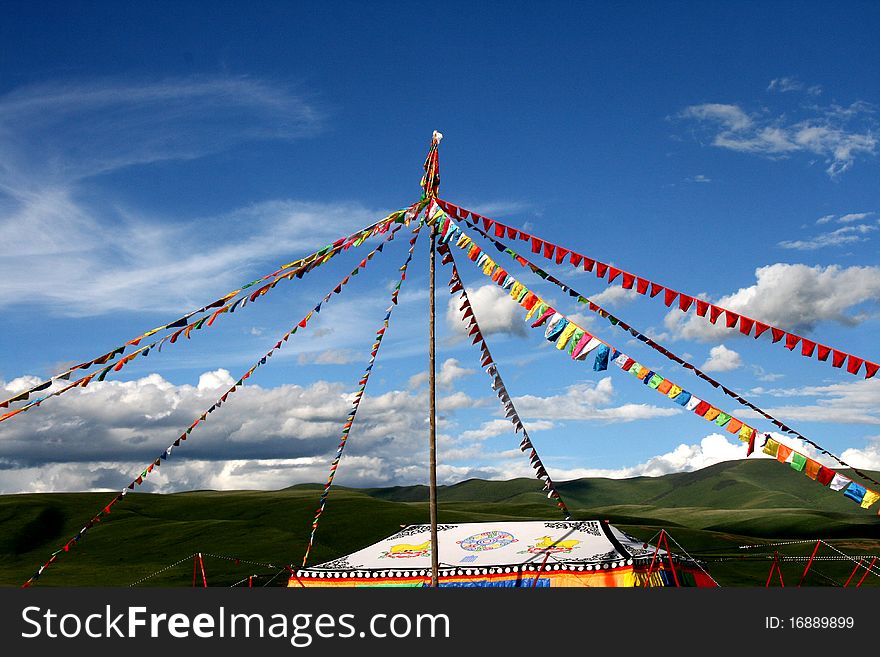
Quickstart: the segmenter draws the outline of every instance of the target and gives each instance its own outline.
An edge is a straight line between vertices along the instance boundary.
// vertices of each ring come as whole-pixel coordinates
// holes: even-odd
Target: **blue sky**
[[[195,3],[10,3],[0,30],[0,385],[8,397],[35,381],[108,350],[415,201],[431,131],[441,130],[441,197],[616,266],[876,362],[880,287],[878,171],[880,81],[875,63],[880,10],[875,3],[631,3],[458,4],[331,3]],[[134,362],[103,384],[66,394],[0,425],[0,491],[115,489],[125,485],[310,309],[367,253],[363,250],[338,257],[305,279],[286,284],[195,337]],[[146,483],[147,489],[274,488],[323,479],[406,248],[402,235],[300,333]],[[553,478],[655,475],[744,456],[744,447],[615,369],[598,373],[555,352],[465,259],[459,265],[509,390]],[[551,271],[853,465],[880,469],[880,386],[769,344],[735,335],[561,266]],[[426,482],[426,369],[427,247],[421,240],[336,481],[354,486]],[[447,272],[438,279],[441,481],[531,474],[472,347],[448,315]],[[697,395],[766,431],[773,429],[683,370],[552,292],[562,311],[576,313],[600,336]]]

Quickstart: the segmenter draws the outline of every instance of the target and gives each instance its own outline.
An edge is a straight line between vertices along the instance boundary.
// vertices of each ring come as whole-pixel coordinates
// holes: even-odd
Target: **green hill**
[[[867,510],[770,460],[726,462],[694,472],[622,480],[584,479],[560,483],[559,489],[576,518],[604,518],[642,540],[650,540],[664,527],[683,550],[700,558],[721,585],[764,585],[774,547],[743,550],[738,546],[822,538],[848,555],[880,554],[880,517]],[[192,585],[194,552],[204,555],[209,585],[232,585],[256,574],[255,585],[284,585],[284,565],[300,563],[321,486],[301,485],[278,491],[202,491],[163,495],[131,493],[69,553],[63,553],[39,580],[39,585],[62,586]],[[0,497],[0,585],[19,586],[113,496],[107,493],[9,495]],[[373,489],[334,487],[309,561],[316,564],[352,551],[395,532],[402,525],[427,522],[427,487],[420,486]],[[506,519],[556,519],[559,513],[530,478],[505,481],[470,480],[438,489],[441,521],[460,522]],[[813,585],[841,584],[853,569],[854,562],[841,559],[816,562],[806,583]],[[787,581],[799,579],[805,561],[815,543],[804,542],[778,548],[788,559],[782,566]],[[880,577],[868,576],[862,586],[878,586]],[[819,556],[839,556],[832,548],[823,547]]]

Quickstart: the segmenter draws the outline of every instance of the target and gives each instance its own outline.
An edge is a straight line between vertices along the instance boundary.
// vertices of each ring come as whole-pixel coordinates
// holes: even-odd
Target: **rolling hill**
[[[813,540],[777,548],[787,557],[783,569],[787,581],[798,579],[817,538],[828,541],[819,554],[837,559],[816,562],[805,584],[841,585],[855,565],[834,552],[835,548],[849,555],[880,554],[880,519],[874,510],[868,511],[771,460],[725,462],[694,472],[622,480],[582,479],[558,484],[575,518],[605,518],[641,540],[650,540],[664,527],[682,550],[705,561],[706,567],[723,586],[763,586],[775,547],[742,550],[740,545]],[[191,586],[194,552],[204,554],[209,585],[245,584],[249,575],[256,575],[255,585],[283,585],[285,564],[299,564],[321,487],[310,483],[276,491],[197,491],[165,495],[133,493],[38,580],[42,586]],[[109,493],[13,494],[0,497],[0,586],[18,586],[108,501]],[[402,525],[427,522],[427,486],[355,489],[336,486],[332,492],[309,563],[319,563],[357,549],[396,531]],[[438,489],[441,521],[460,522],[506,519],[555,519],[559,515],[531,478],[505,481],[470,480]],[[863,586],[880,586],[880,577],[868,576]]]

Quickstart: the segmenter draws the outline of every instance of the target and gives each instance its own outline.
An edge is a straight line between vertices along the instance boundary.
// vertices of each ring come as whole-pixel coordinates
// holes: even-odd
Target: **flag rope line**
[[[327,481],[324,486],[311,526],[311,530],[302,561],[302,567],[305,568],[314,542],[320,518],[323,514],[333,481],[346,445],[349,434],[358,412],[360,402],[368,384],[376,358],[387,330],[390,324],[390,318],[394,307],[398,302],[398,295],[406,275],[407,268],[413,257],[414,249],[422,226],[425,222],[420,220],[413,232],[407,257],[404,263],[400,268],[401,275],[393,290],[391,297],[391,305],[387,308],[381,327],[376,333],[376,339],[371,349],[371,357],[360,381],[358,390],[355,394],[351,409],[341,432],[341,437],[336,454],[331,464]]]
[[[146,332],[101,356],[74,366],[1,402],[0,408],[7,408],[12,403],[29,399],[32,393],[48,389],[57,380],[68,380],[74,371],[88,368],[98,364],[105,364],[117,356],[123,354],[129,346],[138,346],[142,340],[164,330],[178,328],[176,332],[135,352],[111,365],[117,371],[133,358],[170,338],[171,343],[175,343],[181,332],[188,338],[191,331],[201,329],[203,325],[211,326],[218,316],[226,312],[234,312],[237,306],[244,307],[249,300],[253,302],[284,279],[290,280],[295,276],[299,278],[313,269],[325,263],[340,252],[354,246],[361,246],[368,238],[385,232],[392,223],[408,221],[421,210],[422,201],[397,211],[361,230],[339,239],[305,257],[281,266],[274,272],[244,285],[238,289],[199,309],[191,311],[174,321]],[[50,397],[60,394],[85,381],[84,388],[91,380],[93,374],[48,396],[38,399],[24,407],[9,412],[0,416],[0,422],[4,421]],[[234,302],[230,303],[238,294],[270,278],[276,279],[254,292],[249,292]],[[192,323],[188,323],[191,317],[214,308],[220,309]],[[105,377],[110,368],[105,368],[102,373]],[[285,271],[295,267],[296,271]]]
[[[544,483],[543,491],[547,491],[547,497],[556,500],[556,505],[562,512],[566,520],[570,520],[572,516],[546,469],[535,448],[509,394],[493,359],[464,286],[460,278],[452,253],[447,244],[441,244],[438,250],[442,257],[441,264],[452,264],[452,273],[448,284],[451,296],[459,292],[461,320],[465,325],[468,332],[468,337],[473,336],[473,345],[478,343],[481,354],[481,365],[492,380],[491,386],[501,402],[506,412],[505,416],[513,425],[516,433],[523,432],[523,438],[520,444],[520,450],[525,453],[530,450],[529,458],[531,467],[535,470],[535,476]]]
[[[196,557],[199,553],[198,552],[189,555],[186,557],[136,581],[136,582],[129,584],[129,588],[134,587],[143,582],[159,575],[175,567]],[[226,556],[201,552],[203,556],[229,561],[233,561],[237,565],[241,563],[261,566],[269,568],[278,568],[273,564],[268,564]]]
[[[227,398],[239,388],[244,386],[244,382],[258,368],[266,363],[276,350],[280,350],[285,342],[301,328],[306,328],[309,320],[315,312],[319,312],[323,303],[329,302],[333,294],[338,294],[349,281],[354,276],[378,253],[382,252],[384,246],[394,239],[397,232],[404,224],[399,224],[393,228],[385,240],[367,255],[322,301],[291,329],[239,379],[209,408],[203,413],[167,448],[154,460],[125,488],[87,522],[81,530],[60,548],[51,554],[50,558],[23,584],[21,588],[28,588],[40,577],[45,570],[56,561],[61,553],[67,552],[78,543],[88,530],[101,521],[101,517],[110,514],[113,506],[123,500],[129,491],[141,485],[155,467],[160,467],[161,461],[169,458],[174,448],[180,446],[200,423],[207,420],[207,416],[226,402]]]
[[[596,372],[608,369],[609,361],[640,379],[647,386],[665,395],[671,400],[733,434],[749,444],[748,457],[754,449],[757,430],[699,398],[644,366],[599,338],[595,337],[552,307],[499,266],[470,239],[449,217],[444,221],[440,243],[449,243],[457,233],[456,246],[467,252],[468,259],[500,288],[510,290],[511,297],[527,310],[526,320],[531,321],[534,315],[538,319],[530,325],[537,329],[546,323],[545,338],[554,343],[558,351],[567,351],[573,360],[584,360],[591,351],[598,350],[593,367]],[[834,491],[843,491],[844,495],[867,509],[880,499],[880,493],[866,488],[843,475],[766,435],[762,450],[782,463],[790,463],[794,470],[803,472],[812,479]]]
[[[627,332],[670,360],[693,372],[697,376],[739,403],[762,416],[786,433],[807,443],[864,479],[880,486],[880,482],[864,472],[854,467],[823,447],[787,425],[753,403],[706,374],[698,368],[656,342],[644,334],[593,302],[573,288],[537,266],[526,258],[492,237],[477,225],[469,221],[467,223],[488,240],[500,251],[504,252],[522,266],[528,268],[539,277],[552,283],[595,313],[608,320],[613,325]],[[455,231],[450,225],[447,229]]]
[[[561,265],[567,256],[572,267],[582,266],[585,271],[595,271],[597,277],[611,284],[620,276],[623,289],[636,289],[637,293],[655,298],[664,291],[664,304],[670,308],[677,298],[680,311],[687,313],[693,307],[698,316],[707,318],[714,326],[721,315],[725,316],[724,325],[730,329],[739,328],[740,333],[747,336],[753,332],[755,340],[769,330],[773,343],[781,343],[791,352],[800,343],[802,356],[809,358],[815,353],[818,360],[827,362],[831,355],[831,365],[835,368],[841,368],[846,362],[846,370],[856,376],[864,365],[866,379],[874,376],[880,369],[880,364],[819,343],[799,335],[746,316],[667,287],[537,237],[437,198],[438,204],[451,214],[473,226],[481,220],[487,232],[494,224],[496,235],[530,242],[532,251]]]

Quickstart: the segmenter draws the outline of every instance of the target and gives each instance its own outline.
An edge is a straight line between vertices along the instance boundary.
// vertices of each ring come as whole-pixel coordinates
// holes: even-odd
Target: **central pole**
[[[431,586],[438,587],[439,562],[437,528],[437,485],[436,468],[437,464],[436,453],[436,395],[435,378],[436,374],[435,355],[435,264],[436,224],[431,225],[431,234],[429,266],[430,270],[429,297],[429,393],[430,414],[429,419],[430,428],[429,433],[429,501],[431,532],[431,565],[432,569]]]
[[[431,222],[430,229],[429,284],[429,493],[429,507],[431,538],[431,587],[435,588],[439,587],[439,558],[437,520],[438,512],[437,508],[436,447],[436,370],[435,347],[435,258],[437,227],[436,222]],[[443,135],[435,131],[432,137],[431,147],[425,162],[425,176],[423,180],[424,194],[429,201],[428,210],[428,220],[431,221],[432,201],[437,195],[439,187],[439,167],[438,146]]]

